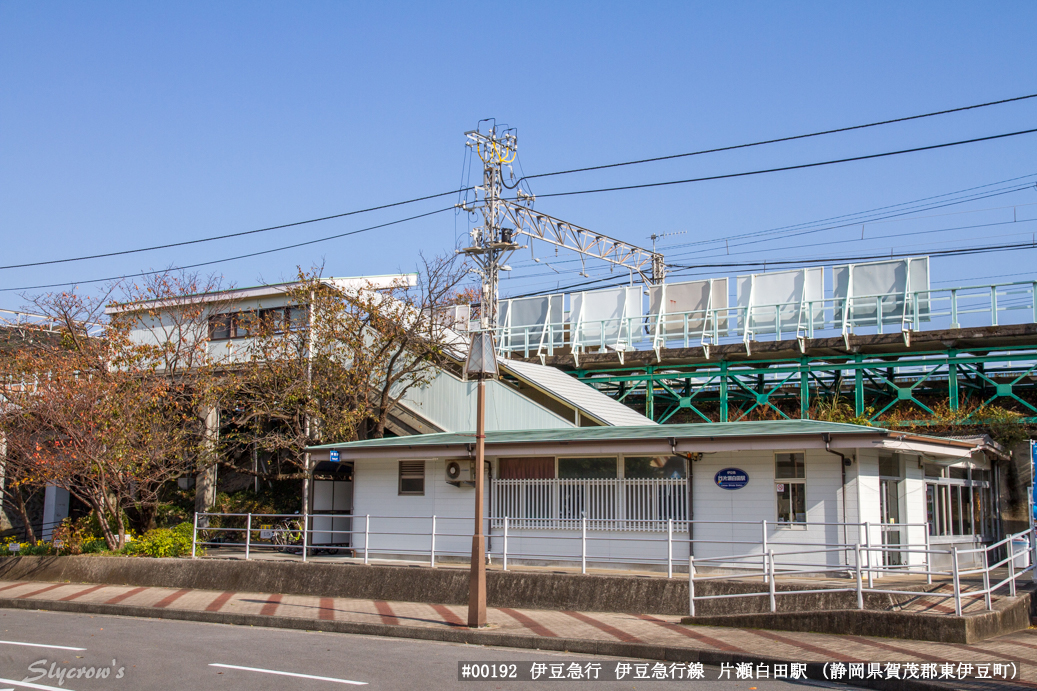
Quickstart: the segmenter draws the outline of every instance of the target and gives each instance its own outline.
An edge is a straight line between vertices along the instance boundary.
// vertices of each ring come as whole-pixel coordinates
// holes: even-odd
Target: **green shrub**
[[[34,543],[28,542],[19,542],[20,548],[17,552],[11,552],[9,547],[12,543],[16,542],[12,537],[3,542],[0,556],[29,556],[52,555],[56,553],[51,544],[39,540]]]
[[[94,554],[108,551],[106,541],[102,538],[85,538],[80,545],[80,554]]]
[[[190,553],[192,545],[193,527],[191,523],[184,522],[171,529],[167,528],[159,528],[151,530],[127,545],[124,553],[136,556],[159,557],[179,557]]]

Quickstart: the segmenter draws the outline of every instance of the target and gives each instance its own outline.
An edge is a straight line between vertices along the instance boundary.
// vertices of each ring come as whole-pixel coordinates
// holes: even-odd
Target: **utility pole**
[[[472,242],[470,246],[460,251],[472,258],[476,265],[476,271],[481,278],[480,326],[482,330],[495,329],[498,321],[499,271],[509,269],[505,264],[506,259],[521,246],[515,242],[515,230],[502,226],[505,215],[502,203],[503,189],[503,167],[514,161],[517,149],[517,136],[514,129],[499,129],[495,123],[485,134],[477,129],[466,133],[466,145],[475,151],[483,163],[483,182],[475,189],[482,203],[473,207],[461,205],[466,212],[481,212],[483,223],[470,231]]]

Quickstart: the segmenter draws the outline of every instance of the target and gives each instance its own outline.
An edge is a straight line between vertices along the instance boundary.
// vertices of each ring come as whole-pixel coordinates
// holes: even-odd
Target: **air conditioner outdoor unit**
[[[474,462],[465,460],[453,460],[446,463],[445,471],[446,475],[446,482],[458,486],[467,485],[474,486],[475,472]]]

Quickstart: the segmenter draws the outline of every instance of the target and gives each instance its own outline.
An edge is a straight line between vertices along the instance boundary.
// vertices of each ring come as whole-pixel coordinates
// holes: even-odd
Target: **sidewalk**
[[[418,638],[526,648],[538,648],[643,658],[716,663],[765,658],[791,662],[937,662],[1018,663],[1023,680],[1012,683],[1017,688],[1037,688],[1037,630],[1032,629],[970,645],[872,638],[852,635],[834,635],[678,625],[679,617],[668,615],[600,613],[489,608],[487,628],[474,631],[464,626],[467,610],[462,606],[242,592],[59,583],[0,581],[0,607],[183,619],[244,625],[255,625]]]

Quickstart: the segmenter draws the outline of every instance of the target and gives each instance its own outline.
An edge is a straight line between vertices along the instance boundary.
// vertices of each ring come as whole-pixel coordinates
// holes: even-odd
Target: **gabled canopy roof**
[[[825,448],[847,450],[859,448],[872,448],[946,458],[961,458],[969,456],[975,445],[965,441],[901,433],[882,428],[808,420],[774,421],[602,427],[488,432],[486,436],[487,453],[491,455],[516,456],[527,454],[599,454],[640,453],[655,455],[673,453],[710,453],[720,451]],[[469,456],[475,442],[475,433],[469,432],[432,434],[361,441],[310,447],[311,451],[337,449],[343,461],[352,458],[414,458],[455,455]]]

